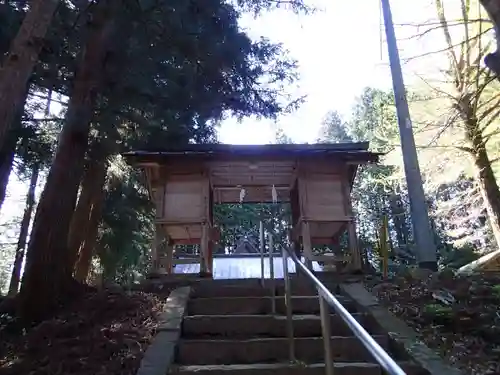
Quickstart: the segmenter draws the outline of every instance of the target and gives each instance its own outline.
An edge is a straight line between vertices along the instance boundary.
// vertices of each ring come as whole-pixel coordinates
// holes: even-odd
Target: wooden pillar
[[[167,274],[169,274],[169,275],[173,273],[173,259],[174,245],[169,241],[167,241],[166,252],[166,262],[165,266]]]
[[[300,226],[300,232],[302,240],[303,254],[305,259],[305,263],[308,268],[312,270],[312,260],[313,250],[311,238],[310,225],[308,221],[309,217],[307,198],[307,190],[306,181],[308,177],[307,170],[299,167],[299,171],[297,179],[297,183],[298,209],[299,217],[298,222]]]
[[[357,237],[355,224],[354,220],[350,222],[349,221],[347,229],[348,231],[349,245],[351,249],[351,253],[352,259],[351,257],[352,266],[353,270],[361,270],[361,256],[358,242]]]
[[[208,273],[212,274],[213,276],[213,254],[215,246],[215,242],[213,240],[209,240],[208,250],[207,259],[208,257],[207,263]]]
[[[264,255],[265,247],[264,224],[262,220],[262,218],[259,223],[259,246],[261,265],[261,282],[262,286],[264,286],[265,274],[265,270]]]
[[[351,198],[349,180],[349,175],[346,168],[343,176],[342,187],[344,202],[345,213],[350,219],[347,224],[348,238],[349,248],[351,252],[351,270],[361,270],[361,257],[356,231],[356,227]]]
[[[203,176],[203,184],[201,192],[203,204],[203,208],[201,228],[200,249],[200,273],[205,273],[210,272],[209,258],[210,234],[211,221],[212,211],[212,204],[213,199],[210,184],[209,171],[205,169],[202,174]]]
[[[159,225],[155,225],[154,233],[153,237],[151,253],[152,255],[152,271],[157,273],[160,267],[159,258],[159,253],[158,251],[161,244],[162,235],[161,230],[162,232],[162,227]]]
[[[304,220],[301,225],[301,232],[302,238],[303,250],[305,261],[306,266],[310,269],[312,270],[312,261],[313,249],[311,239],[310,230],[310,226],[308,221]]]
[[[209,180],[208,187],[208,235],[207,258],[207,263],[208,273],[213,274],[213,255],[215,247],[216,241],[219,241],[219,237],[215,235],[218,233],[215,227],[213,216],[215,215],[213,211],[214,207],[214,192],[210,185],[210,180]],[[209,172],[207,173],[207,178],[209,179]]]
[[[300,204],[297,179],[295,180],[290,191],[290,203],[291,209],[292,225],[293,229],[297,223],[298,224],[301,215],[300,210]],[[297,258],[300,259],[301,253],[301,248],[300,235],[298,238],[291,235],[291,240],[293,244]]]
[[[209,241],[209,226],[206,222],[202,224],[202,231],[200,243],[200,272],[204,273],[208,272],[208,255],[209,249],[208,251]]]

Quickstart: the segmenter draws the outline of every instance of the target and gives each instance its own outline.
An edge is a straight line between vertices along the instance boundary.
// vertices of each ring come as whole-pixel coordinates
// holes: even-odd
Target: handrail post
[[[323,338],[324,352],[324,359],[325,363],[326,375],[334,375],[334,366],[332,358],[331,341],[331,327],[329,306],[326,300],[322,295],[321,291],[317,288],[318,295],[320,307],[320,314],[322,334]]]
[[[269,234],[269,260],[270,272],[271,294],[271,302],[272,314],[275,315],[276,313],[276,287],[274,269],[274,264],[273,253],[274,245],[273,236],[272,232],[270,233]]]
[[[282,252],[284,284],[285,290],[284,296],[286,312],[287,326],[287,336],[289,343],[289,358],[290,362],[295,362],[295,351],[293,327],[292,303],[291,288],[288,269],[288,255],[286,251],[283,246]]]

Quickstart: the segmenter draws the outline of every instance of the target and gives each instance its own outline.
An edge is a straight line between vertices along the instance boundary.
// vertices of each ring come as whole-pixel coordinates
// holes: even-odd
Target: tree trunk
[[[30,9],[26,15],[16,36],[11,45],[9,52],[5,58],[0,69],[0,146],[4,145],[9,130],[12,126],[16,113],[22,109],[25,89],[35,66],[38,61],[39,54],[42,48],[47,31],[60,1],[58,0],[32,0],[30,3]]]
[[[61,133],[56,153],[38,207],[27,252],[27,260],[21,292],[21,315],[25,321],[38,321],[50,316],[59,305],[74,297],[79,288],[75,289],[76,283],[72,276],[73,268],[69,266],[68,237],[71,218],[74,211],[80,182],[83,174],[85,153],[88,147],[89,130],[98,91],[102,82],[105,60],[108,48],[114,37],[115,23],[112,17],[115,7],[108,6],[119,4],[119,1],[108,1],[102,0],[97,3],[89,35],[75,79],[73,92],[69,101],[65,124]]]
[[[84,242],[88,239],[88,232],[93,209],[94,202],[98,200],[97,198],[101,193],[105,182],[107,169],[105,159],[95,159],[90,161],[88,169],[84,174],[81,191],[76,208],[72,216],[70,228],[68,236],[68,243],[69,255],[68,259],[70,267],[74,267],[80,251],[83,247]]]
[[[474,162],[477,172],[477,181],[479,185],[480,191],[484,201],[489,220],[497,245],[500,246],[500,193],[497,181],[496,179],[489,159],[486,150],[483,148],[474,155]]]
[[[93,251],[97,234],[97,228],[101,219],[101,214],[102,204],[104,197],[104,185],[106,181],[107,167],[106,160],[92,160],[90,164],[82,184],[82,190],[78,204],[83,201],[86,207],[82,207],[80,212],[76,208],[72,221],[73,230],[76,231],[76,224],[80,228],[77,232],[69,233],[73,235],[73,243],[69,245],[74,247],[69,250],[74,257],[72,265],[74,267],[76,280],[82,282],[86,280],[92,257]]]
[[[95,246],[97,241],[98,229],[102,214],[102,208],[104,200],[104,186],[106,174],[106,168],[103,168],[104,173],[100,183],[100,189],[96,192],[92,206],[91,215],[89,221],[85,240],[80,249],[78,256],[78,260],[75,267],[75,279],[80,282],[86,282],[89,273]]]
[[[476,182],[478,183],[487,213],[488,217],[497,245],[500,246],[500,190],[490,162],[479,125],[475,119],[471,119],[466,122],[466,138],[472,145],[473,152],[472,156],[476,171]]]
[[[393,194],[389,198],[389,204],[393,222],[395,227],[396,237],[398,244],[399,248],[406,248],[408,244],[407,237],[405,229],[406,223],[404,209],[403,207],[402,209],[401,198],[399,195]]]
[[[15,295],[18,291],[21,272],[22,264],[24,259],[24,255],[30,222],[35,203],[35,192],[39,174],[39,166],[35,165],[32,170],[29,188],[27,193],[25,209],[21,223],[19,236],[16,251],[9,289],[9,295]]]

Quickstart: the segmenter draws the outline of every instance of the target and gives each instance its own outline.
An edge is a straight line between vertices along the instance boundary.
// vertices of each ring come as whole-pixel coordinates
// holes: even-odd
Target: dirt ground
[[[158,316],[162,309],[165,299],[153,294],[139,292],[107,291],[90,293],[54,318],[39,325],[28,332],[13,332],[5,322],[5,317],[1,320],[4,324],[0,326],[0,374],[4,375],[57,375],[61,374],[84,375],[131,375],[136,373],[143,355],[155,332]]]
[[[435,350],[453,365],[459,367],[467,374],[482,375],[500,375],[500,274],[488,274],[465,277],[441,274],[423,278],[417,278],[409,275],[386,282],[379,279],[366,280],[369,286],[383,304],[387,306],[394,314],[402,318],[420,334],[427,345]]]

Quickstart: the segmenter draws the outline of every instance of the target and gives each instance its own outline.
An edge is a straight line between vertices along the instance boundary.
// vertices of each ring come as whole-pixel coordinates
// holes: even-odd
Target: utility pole
[[[404,166],[409,198],[413,228],[417,251],[417,260],[420,268],[424,268],[437,271],[437,253],[431,228],[430,223],[427,203],[425,197],[421,175],[418,162],[417,154],[410,115],[403,78],[399,54],[389,0],[381,0],[387,41],[389,59],[400,135]]]

